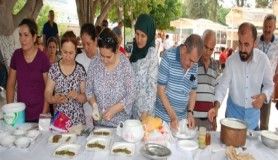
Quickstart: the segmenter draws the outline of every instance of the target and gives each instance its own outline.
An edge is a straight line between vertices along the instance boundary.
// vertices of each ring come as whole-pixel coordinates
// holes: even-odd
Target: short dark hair
[[[52,42],[54,42],[58,47],[59,42],[58,44],[58,39],[55,37],[51,37],[49,38],[48,38],[47,42],[47,46]]]
[[[198,55],[199,57],[201,56],[203,52],[204,44],[202,39],[199,35],[195,34],[192,34],[185,40],[184,45],[185,45],[187,49],[187,53],[193,52],[191,51],[195,48],[197,48]]]
[[[238,34],[242,35],[246,33],[247,29],[250,29],[252,33],[252,36],[254,40],[255,41],[257,37],[257,30],[255,26],[251,23],[247,22],[245,22],[241,24],[238,29]]]
[[[86,33],[87,34],[90,36],[93,41],[95,41],[95,40],[97,36],[95,26],[91,23],[86,23],[82,25],[80,35],[81,36]]]
[[[108,21],[105,19],[103,20],[101,25],[103,26],[101,27],[108,27]]]
[[[78,44],[76,35],[75,35],[73,31],[66,31],[63,35],[61,39],[61,46],[66,42],[72,42],[75,46],[75,48],[77,48],[77,44]]]
[[[35,33],[37,36],[38,30],[38,29],[37,25],[34,20],[29,18],[26,18],[24,19],[20,22],[19,27],[23,25],[28,25],[26,26],[30,29],[29,30],[33,37],[34,37]]]
[[[273,14],[269,14],[265,16],[264,21],[265,23],[265,21],[274,20],[276,23],[276,16]]]
[[[119,44],[118,39],[114,32],[108,28],[104,28],[100,33],[98,37],[98,44],[99,48],[103,48],[112,49],[112,50],[115,54],[117,50],[119,46],[118,46]]]

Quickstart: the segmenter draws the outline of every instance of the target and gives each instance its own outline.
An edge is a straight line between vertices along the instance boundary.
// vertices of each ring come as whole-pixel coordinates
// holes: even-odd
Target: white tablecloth
[[[51,134],[50,132],[45,132],[27,149],[9,148],[11,149],[0,147],[0,160],[55,160],[66,159],[64,158],[58,158],[53,156],[54,151],[58,146],[53,145],[48,143],[48,139]],[[223,160],[227,159],[225,155],[225,145],[221,144],[219,138],[219,133],[215,131],[212,135],[212,144],[204,149],[199,149],[194,153],[182,151],[177,147],[175,143],[168,145],[172,152],[171,156],[166,159],[171,160]],[[128,160],[126,159],[135,160],[145,160],[146,158],[141,155],[139,151],[142,145],[142,143],[135,144],[135,153],[132,157],[118,156],[111,155],[109,151],[94,152],[85,150],[86,137],[79,136],[76,143],[81,145],[81,149],[79,154],[72,159],[77,160],[88,160],[86,159],[94,160]],[[247,139],[246,147],[247,147],[246,153],[247,152],[251,154],[258,160],[278,160],[278,149],[272,149],[268,148],[261,143],[260,139]],[[114,134],[115,135],[111,138],[110,149],[114,142],[123,141],[122,139]]]

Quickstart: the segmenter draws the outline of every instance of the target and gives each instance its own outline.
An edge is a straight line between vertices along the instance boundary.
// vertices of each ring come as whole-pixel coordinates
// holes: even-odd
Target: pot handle
[[[124,124],[123,122],[120,122],[116,129],[116,134],[121,137],[122,137],[122,131]]]

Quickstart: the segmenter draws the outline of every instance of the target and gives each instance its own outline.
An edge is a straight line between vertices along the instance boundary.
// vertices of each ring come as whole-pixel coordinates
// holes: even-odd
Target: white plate
[[[13,135],[18,136],[20,136],[25,135],[26,131],[26,130],[21,129],[17,129],[13,131]]]
[[[149,158],[147,159],[160,160],[164,160],[171,155],[171,150],[165,146],[153,143],[146,143],[145,145],[141,147],[140,152],[143,156]]]
[[[16,128],[22,130],[27,131],[38,127],[38,124],[36,123],[25,123],[21,125]]]
[[[194,150],[198,149],[199,145],[198,147],[198,143],[192,140],[181,140],[177,142],[177,146],[181,149],[187,151],[194,151]]]
[[[54,156],[59,157],[64,157],[71,158],[77,155],[78,153],[79,155],[80,147],[82,146],[75,144],[66,144],[62,145],[55,150],[53,154]],[[57,155],[57,151],[58,152],[61,151],[69,151],[74,153],[75,154],[71,156],[69,155]]]
[[[3,138],[2,138],[1,142],[0,142],[2,146],[6,147],[10,147],[13,146],[14,142],[16,139],[16,137],[12,135],[8,135],[6,136]]]
[[[74,143],[76,141],[77,137],[75,134],[57,134],[50,136],[48,140],[49,143],[54,144],[69,143]],[[55,143],[54,141],[53,143],[53,138],[55,135],[59,135],[63,136],[58,140],[59,141]]]
[[[187,133],[183,133],[177,132],[172,134],[177,138],[182,139],[192,139],[196,136],[197,132],[197,128],[193,129],[189,129],[185,132]]]
[[[134,153],[135,149],[135,145],[131,143],[123,142],[115,142],[111,148],[111,154],[113,155],[128,156],[132,156]],[[119,152],[115,152],[115,148],[116,150],[119,149],[127,149],[130,153]]]
[[[101,136],[110,137],[112,134],[112,130],[107,128],[97,128],[93,130],[92,134],[95,136]],[[108,135],[100,134],[97,133],[104,133],[102,132],[108,133]]]
[[[40,131],[35,129],[31,130],[29,130],[26,135],[26,136],[30,138],[35,139],[40,135]]]
[[[107,150],[108,148],[109,143],[109,139],[107,139],[103,137],[96,137],[89,139],[86,145],[86,149],[89,150],[98,151]],[[92,143],[97,143],[103,145],[104,147],[103,149],[96,147],[92,148],[87,146],[89,144],[94,144]]]
[[[26,148],[30,146],[31,142],[31,138],[25,137],[21,137],[17,139],[16,139],[14,143],[17,147],[22,148]]]

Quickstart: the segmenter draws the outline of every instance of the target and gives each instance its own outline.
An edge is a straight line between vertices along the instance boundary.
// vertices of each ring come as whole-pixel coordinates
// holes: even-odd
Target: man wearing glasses
[[[159,68],[158,82],[157,93],[157,97],[155,109],[155,115],[159,117],[170,124],[171,129],[178,132],[179,125],[179,121],[183,119],[188,119],[189,128],[195,127],[195,121],[193,115],[193,111],[195,104],[197,84],[197,77],[198,61],[201,56],[203,52],[203,42],[200,36],[193,34],[191,34],[182,45],[170,49],[165,52],[161,61]]]
[[[212,122],[216,118],[219,107],[224,98],[226,94],[227,89],[229,88],[228,100],[227,99],[226,117],[230,117],[239,119],[244,121],[247,123],[248,129],[256,130],[259,129],[258,124],[260,116],[260,109],[264,103],[269,102],[273,90],[273,86],[270,62],[266,54],[259,50],[255,48],[256,39],[257,35],[257,31],[254,25],[250,23],[242,23],[239,27],[238,31],[239,43],[239,49],[236,54],[232,54],[229,58],[226,64],[223,74],[220,79],[219,83],[216,87],[215,95],[214,108],[210,109],[208,113],[209,119]],[[263,89],[260,88],[263,83]]]
[[[213,107],[214,97],[215,92],[216,80],[218,77],[220,73],[219,66],[216,60],[214,60],[211,56],[214,50],[216,43],[216,35],[214,31],[210,30],[206,30],[203,34],[203,38],[204,44],[205,49],[203,54],[198,63],[198,80],[197,95],[196,102],[194,110],[194,116],[196,119],[197,125],[206,127],[209,130],[215,130],[216,128],[216,124],[214,119],[214,123],[210,123],[208,119],[208,114],[206,113],[210,110],[209,109]]]

